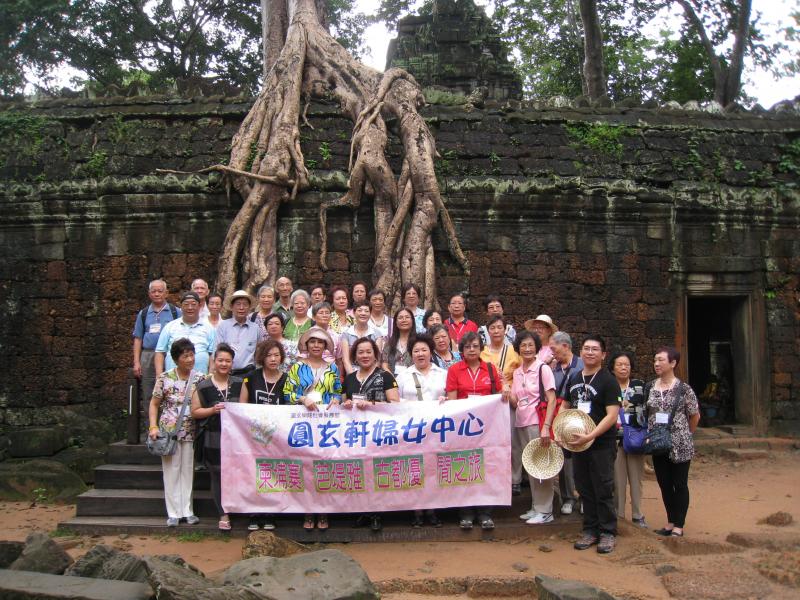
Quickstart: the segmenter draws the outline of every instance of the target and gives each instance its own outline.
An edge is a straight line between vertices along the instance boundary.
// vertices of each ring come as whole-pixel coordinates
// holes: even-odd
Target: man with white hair
[[[161,330],[171,321],[181,317],[181,309],[166,301],[168,288],[166,282],[161,279],[154,279],[149,283],[148,290],[150,304],[139,311],[136,316],[132,333],[133,339],[133,368],[134,376],[140,380],[141,390],[141,397],[147,401],[151,398],[156,376],[154,360],[155,349]]]
[[[292,282],[287,276],[283,276],[276,279],[275,288],[278,298],[272,307],[272,312],[280,315],[285,325],[293,315],[291,301],[292,292],[294,291]]]
[[[209,309],[206,301],[210,291],[208,283],[204,280],[199,278],[193,281],[191,285],[191,291],[195,292],[200,299],[199,314],[199,320],[203,321],[207,321],[209,316]]]
[[[555,380],[557,399],[566,399],[568,394],[567,383],[570,375],[581,371],[584,367],[582,359],[572,352],[572,340],[569,334],[563,331],[556,331],[550,338],[549,343],[555,362],[553,369]],[[572,459],[572,453],[564,450],[564,466],[559,475],[559,485],[562,504],[561,509],[562,514],[571,514],[577,501]]]

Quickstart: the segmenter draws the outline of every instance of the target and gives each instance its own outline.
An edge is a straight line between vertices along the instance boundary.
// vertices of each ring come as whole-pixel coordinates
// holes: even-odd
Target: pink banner
[[[378,404],[367,410],[337,408],[328,412],[311,413],[301,406],[273,406],[246,404],[228,404],[222,413],[222,504],[227,513],[309,513],[364,512],[510,504],[510,428],[508,407],[497,395],[439,403],[417,402]]]

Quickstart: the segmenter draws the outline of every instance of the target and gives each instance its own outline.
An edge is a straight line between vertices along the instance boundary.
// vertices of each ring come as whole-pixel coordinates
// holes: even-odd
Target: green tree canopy
[[[228,83],[250,92],[255,92],[262,74],[260,0],[185,0],[181,3],[170,0],[0,0],[3,17],[0,21],[0,93],[18,93],[31,78],[46,88],[58,68],[70,67],[79,73],[78,79],[103,86],[125,84],[132,78],[143,79],[155,86],[179,79],[204,78]],[[353,11],[354,0],[329,0],[328,17],[334,35],[346,46],[358,50],[367,18]]]

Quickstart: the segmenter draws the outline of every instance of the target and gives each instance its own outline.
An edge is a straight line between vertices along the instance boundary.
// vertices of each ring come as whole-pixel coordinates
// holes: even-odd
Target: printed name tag
[[[657,412],[655,416],[655,423],[658,424],[668,424],[669,420],[669,414],[664,412]]]
[[[149,326],[149,333],[154,334],[160,333],[161,329],[161,324],[159,323],[154,323]]]
[[[353,394],[352,399],[353,403],[354,402],[366,401],[366,395],[362,394]]]
[[[591,410],[591,401],[584,401],[578,403],[578,410],[579,410],[583,412],[589,414]]]
[[[518,406],[525,406],[529,405],[532,401],[532,397],[528,396],[525,396],[518,399]]]

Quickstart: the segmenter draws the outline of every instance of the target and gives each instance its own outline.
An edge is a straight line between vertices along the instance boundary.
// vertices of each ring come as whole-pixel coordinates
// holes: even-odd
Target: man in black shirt
[[[616,456],[616,426],[620,403],[620,388],[613,375],[601,366],[605,357],[605,342],[600,336],[592,335],[584,339],[580,353],[584,366],[581,371],[571,374],[568,383],[569,397],[571,406],[588,413],[597,426],[590,434],[574,436],[570,443],[576,446],[595,441],[586,451],[573,453],[573,463],[576,486],[583,505],[583,533],[573,546],[581,551],[598,543],[598,553],[608,553],[614,550],[617,527],[617,520],[613,496],[614,488],[614,464]]]

